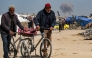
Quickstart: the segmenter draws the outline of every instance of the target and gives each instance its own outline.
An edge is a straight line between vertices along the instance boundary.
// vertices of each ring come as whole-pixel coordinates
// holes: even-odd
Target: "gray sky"
[[[88,14],[92,13],[92,0],[0,0],[0,14],[2,14],[8,11],[8,7],[11,5],[15,5],[16,11],[14,12],[19,13],[39,13],[37,12],[44,8],[44,6],[46,3],[50,3],[52,7],[52,9],[56,14],[57,16],[57,11],[60,11],[60,14],[63,15],[62,11],[60,9],[61,4],[63,3],[67,3],[68,2],[72,4],[73,4],[74,8],[73,6],[73,13],[71,14],[78,15],[90,15]]]

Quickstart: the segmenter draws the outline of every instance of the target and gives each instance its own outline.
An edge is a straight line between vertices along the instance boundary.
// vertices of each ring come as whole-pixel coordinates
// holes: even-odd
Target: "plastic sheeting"
[[[92,22],[92,19],[87,18],[83,17],[78,16],[80,17],[77,16],[75,20],[76,20],[76,21],[80,26],[84,26],[89,23]],[[73,18],[72,17],[68,17],[67,19],[66,17],[66,23],[71,24],[73,23]]]

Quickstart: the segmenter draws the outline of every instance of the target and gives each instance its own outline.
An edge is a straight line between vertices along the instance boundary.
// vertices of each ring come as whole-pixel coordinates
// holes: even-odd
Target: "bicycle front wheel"
[[[43,58],[50,58],[52,51],[52,46],[51,41],[47,38],[43,40],[40,47],[40,56]]]
[[[22,39],[24,40],[21,45],[20,51],[22,56],[25,57],[30,58],[30,53],[29,52],[31,52],[31,41],[29,38],[25,38],[27,39]],[[24,43],[25,41],[26,43],[27,44]],[[29,51],[29,50],[30,50],[30,51]]]

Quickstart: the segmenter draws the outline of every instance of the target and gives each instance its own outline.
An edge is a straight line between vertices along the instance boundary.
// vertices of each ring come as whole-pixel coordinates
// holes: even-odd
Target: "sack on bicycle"
[[[36,36],[37,33],[35,29],[33,28],[26,28],[25,27],[26,31],[24,31],[19,28],[18,30],[18,34],[29,34],[27,35],[31,34],[35,34]]]

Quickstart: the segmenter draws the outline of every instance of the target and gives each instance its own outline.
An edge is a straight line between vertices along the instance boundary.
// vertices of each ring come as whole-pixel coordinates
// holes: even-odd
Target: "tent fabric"
[[[84,26],[89,23],[92,22],[92,20],[88,18],[78,16],[76,17],[76,21],[80,26]],[[72,17],[68,17],[67,19],[66,17],[66,22],[70,22],[69,21],[72,22],[73,22]],[[72,23],[70,23],[70,24],[71,24]]]
[[[72,17],[68,17],[68,19],[67,17],[65,21],[66,23],[67,24],[72,24],[73,22]]]
[[[23,19],[22,16],[21,18],[19,14],[15,13],[17,16],[20,22],[28,22],[28,20],[27,19]]]

